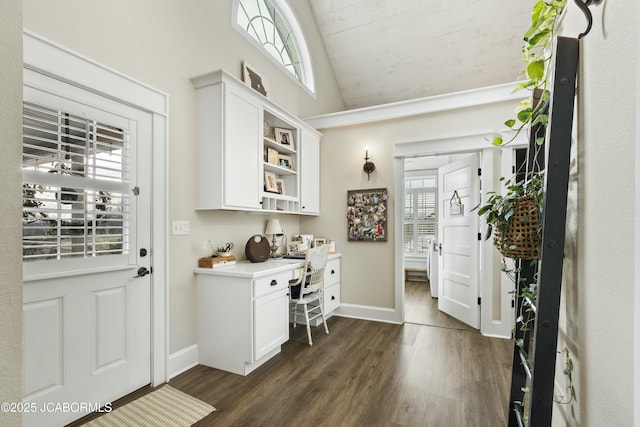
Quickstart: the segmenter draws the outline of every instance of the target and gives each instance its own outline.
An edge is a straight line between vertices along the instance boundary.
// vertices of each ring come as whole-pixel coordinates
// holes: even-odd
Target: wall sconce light
[[[369,161],[370,159],[368,155],[368,146],[365,151],[365,159],[364,157],[365,162],[363,167],[363,171],[367,173],[368,181],[370,175],[374,170],[375,172],[375,165],[374,163]]]

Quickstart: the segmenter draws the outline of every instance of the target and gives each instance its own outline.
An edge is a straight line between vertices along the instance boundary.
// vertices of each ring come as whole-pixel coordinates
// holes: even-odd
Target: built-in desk
[[[260,263],[240,262],[233,265],[219,268],[195,268],[197,289],[198,347],[199,363],[208,366],[242,375],[246,375],[280,352],[281,344],[289,339],[289,310],[288,281],[298,276],[304,260],[293,260],[279,259]],[[340,305],[340,254],[330,254],[325,271],[324,311],[327,318]]]

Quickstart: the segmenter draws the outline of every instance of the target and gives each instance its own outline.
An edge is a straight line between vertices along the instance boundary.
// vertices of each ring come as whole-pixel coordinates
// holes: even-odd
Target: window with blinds
[[[405,255],[425,255],[428,251],[428,246],[432,240],[436,240],[437,230],[437,183],[435,177],[426,177],[422,178],[413,178],[405,180],[404,217],[404,251]]]
[[[129,250],[129,196],[128,163],[129,143],[128,132],[108,124],[30,103],[24,102],[23,115],[23,260],[29,261],[101,256],[112,254],[127,254]]]

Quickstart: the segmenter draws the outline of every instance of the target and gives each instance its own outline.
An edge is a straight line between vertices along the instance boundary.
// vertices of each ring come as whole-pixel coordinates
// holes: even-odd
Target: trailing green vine
[[[524,89],[534,90],[539,89],[542,93],[540,100],[533,106],[533,96],[519,103],[515,111],[515,117],[505,121],[505,126],[517,132],[509,141],[504,142],[502,137],[496,137],[492,140],[494,145],[501,146],[513,141],[525,128],[539,124],[547,125],[549,118],[547,113],[540,113],[542,105],[548,102],[550,96],[547,87],[549,71],[554,53],[553,43],[557,21],[566,6],[566,0],[549,0],[547,1],[538,1],[533,7],[531,17],[531,25],[523,37],[522,59],[526,64],[521,74],[525,80],[514,88],[514,92]],[[543,140],[539,139],[536,143],[541,144]]]

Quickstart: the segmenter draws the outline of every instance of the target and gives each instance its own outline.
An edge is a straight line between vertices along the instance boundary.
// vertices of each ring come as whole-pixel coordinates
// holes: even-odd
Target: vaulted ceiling
[[[516,81],[522,69],[521,54],[522,36],[530,24],[530,14],[534,1],[516,0],[309,0],[346,106],[350,109],[424,97]]]

